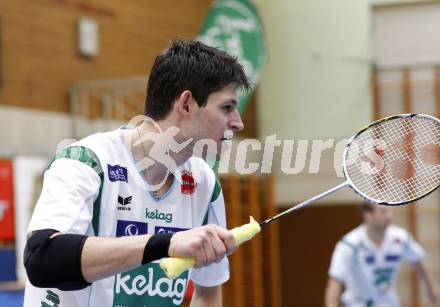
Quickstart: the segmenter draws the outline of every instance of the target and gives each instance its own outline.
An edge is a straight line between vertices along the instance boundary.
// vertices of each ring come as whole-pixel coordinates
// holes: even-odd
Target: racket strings
[[[440,137],[440,128],[437,122],[428,117],[420,116],[400,117],[378,122],[366,128],[356,135],[348,148],[345,156],[346,164],[346,175],[354,187],[366,197],[379,202],[396,203],[406,202],[421,197],[438,186],[440,178],[440,151],[439,147]],[[430,159],[437,163],[432,163],[426,160],[426,155]],[[432,152],[427,152],[428,146]]]

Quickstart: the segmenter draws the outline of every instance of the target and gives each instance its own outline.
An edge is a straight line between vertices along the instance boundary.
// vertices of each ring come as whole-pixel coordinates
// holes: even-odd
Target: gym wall
[[[54,0],[27,1],[23,0],[2,0],[0,4],[0,62],[0,105],[22,107],[46,111],[69,112],[68,91],[71,85],[81,80],[108,79],[147,75],[157,53],[166,48],[172,38],[194,38],[198,32],[202,21],[207,12],[212,0],[156,1]],[[99,53],[94,57],[81,56],[78,51],[78,35],[77,26],[79,19],[85,17],[95,21],[98,27]]]

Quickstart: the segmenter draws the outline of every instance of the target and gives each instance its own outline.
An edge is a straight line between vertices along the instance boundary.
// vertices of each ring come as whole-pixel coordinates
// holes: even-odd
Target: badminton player
[[[337,244],[332,256],[329,272],[329,276],[325,296],[325,307],[346,306],[352,307],[371,306],[394,307],[400,306],[395,287],[401,262],[406,261],[412,265],[426,286],[429,299],[434,304],[438,299],[437,289],[423,262],[424,252],[421,246],[413,240],[410,234],[405,230],[392,224],[392,213],[389,207],[364,203],[361,207],[361,212],[364,223],[345,235]]]
[[[229,277],[228,261],[225,256],[236,248],[231,232],[227,230],[222,192],[213,172],[201,158],[192,155],[197,140],[211,140],[219,149],[228,134],[243,129],[243,124],[237,109],[237,87],[248,89],[249,84],[242,67],[236,59],[221,51],[194,41],[174,41],[171,46],[157,57],[149,76],[145,114],[150,119],[114,131],[92,135],[69,146],[56,156],[45,174],[43,188],[28,229],[28,239],[24,255],[24,263],[29,279],[26,285],[24,306],[65,306],[74,307],[97,306],[180,306],[189,278],[196,284],[191,306],[221,306],[221,286]],[[169,256],[196,257],[196,267],[173,280],[165,277],[156,260]],[[165,159],[156,158],[161,149],[167,159],[171,158],[178,169],[168,169]]]

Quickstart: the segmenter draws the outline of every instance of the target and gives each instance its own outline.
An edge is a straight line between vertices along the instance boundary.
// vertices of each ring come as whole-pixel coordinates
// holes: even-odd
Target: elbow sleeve
[[[64,291],[78,290],[83,289],[91,284],[84,279],[81,268],[81,257],[83,246],[88,236],[73,234],[60,234],[50,238],[59,231],[51,229],[43,229],[35,232],[27,241],[24,252],[24,264],[30,282],[33,286],[44,288],[57,288]]]

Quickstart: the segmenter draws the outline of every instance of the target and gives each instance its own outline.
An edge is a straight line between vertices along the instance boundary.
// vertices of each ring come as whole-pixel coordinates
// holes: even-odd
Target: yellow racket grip
[[[193,257],[171,257],[169,258],[165,258],[160,262],[160,266],[167,277],[173,279],[177,277],[183,273],[185,271],[195,266],[197,260]]]
[[[160,262],[160,266],[168,278],[174,279],[180,275],[185,271],[195,266],[197,260],[193,257],[171,257],[169,258],[165,258]],[[261,229],[260,225],[250,216],[250,222],[239,227],[235,228],[231,230],[232,233],[237,246],[242,244],[244,242],[249,240],[258,233]]]

